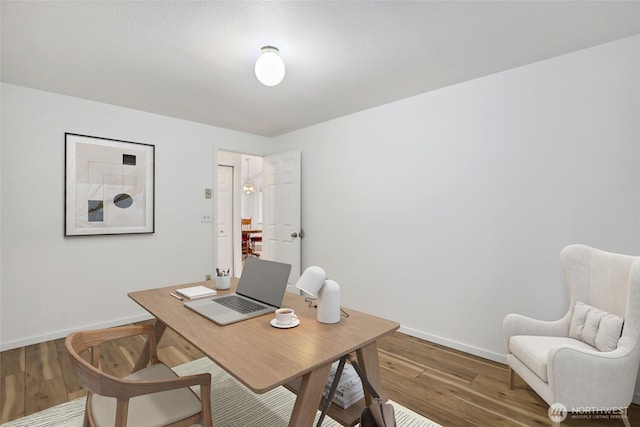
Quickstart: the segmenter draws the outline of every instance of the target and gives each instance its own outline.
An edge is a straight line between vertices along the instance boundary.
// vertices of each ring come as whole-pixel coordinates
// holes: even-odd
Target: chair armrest
[[[517,314],[512,313],[505,316],[503,323],[503,328],[506,348],[509,353],[509,339],[513,336],[521,335],[544,336],[568,336],[569,326],[569,315],[567,314],[561,319],[553,321],[544,321]]]
[[[562,403],[571,410],[571,407],[596,408],[625,408],[629,406],[633,398],[640,354],[636,345],[632,346],[619,346],[615,351],[603,352],[572,347],[559,347],[549,350],[548,369],[549,386],[555,390],[556,401]]]

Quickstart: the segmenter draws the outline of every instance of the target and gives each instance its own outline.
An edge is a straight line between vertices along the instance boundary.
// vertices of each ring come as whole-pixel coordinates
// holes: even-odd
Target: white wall
[[[502,320],[508,312],[517,312],[545,319],[556,319],[566,312],[568,302],[558,254],[566,244],[583,243],[622,253],[640,254],[640,51],[639,36],[478,79],[344,117],[276,138],[274,150],[302,149],[303,229],[303,266],[320,265],[341,285],[344,305],[398,320],[405,332],[504,362]]]
[[[612,251],[640,254],[640,167],[640,40],[639,36],[471,81],[344,117],[270,140],[170,118],[4,84],[2,88],[1,298],[0,337],[2,349],[63,335],[73,328],[122,322],[145,314],[126,297],[128,291],[202,279],[212,266],[212,225],[199,223],[199,214],[209,207],[202,190],[213,185],[215,148],[261,155],[300,147],[303,161],[303,266],[322,265],[341,285],[344,305],[401,321],[405,332],[503,361],[502,320],[508,311],[548,319],[558,318],[566,309],[566,294],[558,259],[560,248],[578,241]],[[156,231],[155,235],[63,238],[64,131],[156,144]]]
[[[204,188],[213,188],[215,148],[227,148],[262,155],[270,151],[271,143],[269,139],[128,109],[6,84],[1,85],[1,161],[1,220],[0,349],[6,349],[63,336],[73,329],[118,324],[146,317],[146,313],[127,297],[127,292],[172,284],[199,281],[213,271],[213,223],[200,223],[200,213],[213,211],[212,200],[204,199]],[[64,134],[70,132],[151,144],[156,146],[156,233],[149,235],[103,236],[64,238]]]

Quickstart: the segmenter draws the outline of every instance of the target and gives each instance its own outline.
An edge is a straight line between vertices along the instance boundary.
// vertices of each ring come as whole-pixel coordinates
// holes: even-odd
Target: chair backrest
[[[561,260],[569,290],[570,298],[570,314],[572,314],[576,301],[580,301],[624,318],[624,326],[622,335],[630,338],[636,341],[640,332],[640,257],[612,253],[582,245],[569,245],[561,251]]]
[[[132,325],[126,327],[74,332],[65,338],[65,345],[70,357],[72,368],[80,384],[88,390],[93,393],[109,397],[130,397],[141,393],[133,388],[124,385],[129,382],[103,372],[100,368],[100,344],[106,342],[137,335],[147,335],[150,359],[151,363],[158,363],[154,330],[151,325]],[[82,355],[86,350],[90,350],[91,362],[87,361]]]
[[[104,425],[113,423],[118,427],[126,426],[130,411],[129,403],[131,398],[146,395],[135,408],[132,415],[132,424],[140,425],[142,419],[149,420],[149,424],[182,427],[199,423],[205,427],[211,427],[211,374],[203,373],[179,377],[169,374],[170,369],[158,361],[154,327],[150,325],[129,325],[98,330],[75,332],[66,337],[65,343],[74,373],[81,385],[87,389],[87,402],[85,406],[84,426],[97,424]],[[147,345],[140,356],[140,365],[151,364],[142,376],[118,378],[100,369],[100,345],[107,342],[140,335],[147,335]],[[157,398],[160,392],[184,390],[172,395],[172,401],[161,403]],[[199,399],[188,387],[199,386],[201,394]],[[175,407],[164,407],[165,411],[156,411],[157,405],[171,405],[175,403]],[[86,350],[90,351],[91,364],[84,356]],[[115,402],[96,397],[96,395],[109,398],[115,398]],[[133,370],[144,368],[137,363]],[[94,405],[103,409],[92,411]],[[177,407],[184,405],[184,412]]]
[[[251,229],[252,223],[252,218],[242,218],[241,221],[241,226],[243,230],[247,230]]]

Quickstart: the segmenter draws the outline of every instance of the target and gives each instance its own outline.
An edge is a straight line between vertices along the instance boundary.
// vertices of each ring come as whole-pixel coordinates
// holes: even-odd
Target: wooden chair
[[[253,255],[259,257],[262,250],[262,237],[261,232],[256,232],[258,233],[252,233],[250,236],[250,244],[251,250]]]
[[[69,354],[73,370],[80,384],[87,389],[87,398],[85,410],[84,426],[114,426],[119,427],[128,425],[135,426],[171,426],[184,427],[199,423],[205,427],[211,427],[211,374],[205,373],[180,377],[158,360],[153,325],[132,325],[106,329],[76,332],[69,335],[64,342]],[[148,366],[124,378],[118,378],[100,370],[100,345],[107,342],[136,335],[146,335],[150,359]],[[189,387],[199,385],[201,394],[200,400]],[[89,351],[91,364],[83,356],[83,352]]]
[[[250,234],[245,231],[251,230],[252,224],[252,218],[241,218],[242,238],[242,253],[243,259],[250,255],[251,251],[251,247]]]

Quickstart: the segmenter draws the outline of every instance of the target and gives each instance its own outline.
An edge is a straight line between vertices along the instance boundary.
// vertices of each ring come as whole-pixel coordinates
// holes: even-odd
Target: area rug
[[[296,396],[282,386],[263,394],[254,394],[222,369],[207,358],[203,358],[172,368],[181,376],[205,372],[212,373],[212,403],[213,425],[217,427],[274,427],[287,426]],[[49,427],[53,426],[70,427],[81,427],[83,421],[85,398],[80,398],[4,424],[0,427]],[[395,408],[397,427],[440,427],[439,425],[396,403],[391,402]],[[321,427],[339,427],[338,423],[326,416]],[[319,416],[318,412],[314,426]]]

